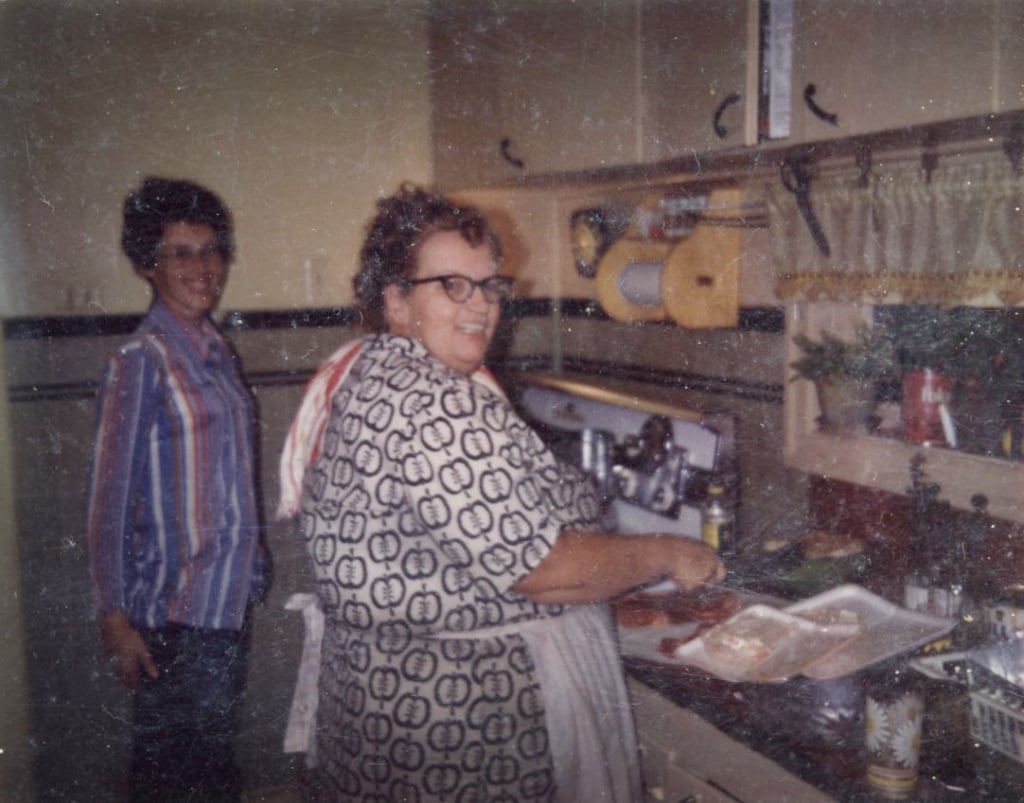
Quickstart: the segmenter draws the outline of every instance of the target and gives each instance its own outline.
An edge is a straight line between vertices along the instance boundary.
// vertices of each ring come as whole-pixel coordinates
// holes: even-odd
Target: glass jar
[[[865,706],[866,783],[875,795],[890,799],[907,799],[913,797],[917,782],[924,713],[924,696],[919,679],[903,664],[887,664],[866,675]]]

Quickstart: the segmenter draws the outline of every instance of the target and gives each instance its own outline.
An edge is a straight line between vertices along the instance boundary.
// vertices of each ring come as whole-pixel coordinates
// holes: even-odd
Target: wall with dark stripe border
[[[18,342],[124,337],[136,329],[143,315],[112,315],[106,316],[29,317],[3,320],[3,337],[16,353]],[[768,383],[744,388],[743,383],[690,371],[660,370],[644,367],[641,354],[635,361],[620,364],[575,358],[566,354],[564,366],[584,373],[596,371],[623,379],[693,388],[702,387],[709,392],[764,395],[766,401],[777,396],[780,389]],[[251,332],[293,331],[305,329],[326,329],[359,325],[359,313],[350,307],[297,310],[225,313],[221,321],[222,330],[235,340]],[[528,319],[549,319],[554,316],[567,321],[578,319],[611,322],[593,301],[581,299],[564,299],[555,303],[547,299],[525,299],[509,302],[504,312],[506,338],[516,323]],[[66,382],[55,377],[50,381],[38,381],[22,384],[8,382],[7,391],[11,402],[81,398],[95,395],[96,379],[79,382]],[[737,332],[782,333],[784,326],[782,309],[769,308],[741,309]],[[281,371],[246,372],[247,379],[253,387],[306,381],[314,367]],[[499,370],[540,370],[551,365],[551,353],[536,355],[503,355]],[[647,328],[660,327],[678,328],[670,324],[645,324]]]

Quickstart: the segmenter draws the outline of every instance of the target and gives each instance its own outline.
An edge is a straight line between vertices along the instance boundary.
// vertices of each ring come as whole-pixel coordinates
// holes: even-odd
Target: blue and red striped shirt
[[[155,628],[171,623],[210,628],[240,629],[249,598],[262,584],[263,567],[254,483],[254,403],[240,376],[234,355],[209,321],[203,321],[201,333],[188,330],[164,304],[157,300],[135,334],[109,358],[100,385],[88,526],[91,571],[101,611],[124,610],[133,625]]]

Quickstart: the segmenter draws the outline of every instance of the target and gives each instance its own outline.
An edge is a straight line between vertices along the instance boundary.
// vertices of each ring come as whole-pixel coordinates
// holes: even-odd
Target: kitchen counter
[[[623,660],[632,683],[638,683],[680,708],[694,713],[722,733],[824,794],[814,799],[859,802],[876,800],[863,781],[864,766],[862,677],[854,675],[834,681],[812,681],[803,677],[779,684],[728,683],[689,669],[628,657]],[[925,726],[919,781],[914,801],[1024,801],[1024,767],[996,752],[972,742],[968,730],[966,689],[950,682],[928,681]],[[758,798],[738,796],[730,790],[725,799],[739,799],[754,803]],[[637,722],[643,744],[645,723]]]

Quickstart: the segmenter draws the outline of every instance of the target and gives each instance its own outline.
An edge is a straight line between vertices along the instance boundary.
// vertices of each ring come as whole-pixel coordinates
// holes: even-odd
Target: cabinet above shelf
[[[467,4],[461,13],[437,18],[431,26],[430,54],[436,182],[448,190],[521,184],[635,180],[728,167],[773,166],[763,155],[803,145],[819,150],[821,143],[890,139],[887,129],[915,138],[940,121],[980,119],[1024,108],[1024,56],[1015,39],[1024,21],[1024,5],[1005,1],[909,3],[904,0],[845,0],[841,12],[833,0],[722,0],[687,4],[663,0],[636,0],[630,3],[514,4],[496,15],[489,6]]]

